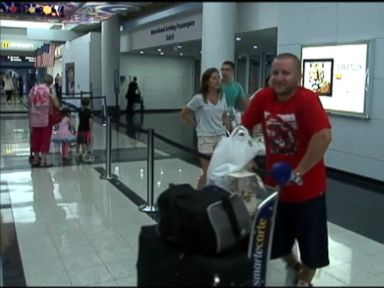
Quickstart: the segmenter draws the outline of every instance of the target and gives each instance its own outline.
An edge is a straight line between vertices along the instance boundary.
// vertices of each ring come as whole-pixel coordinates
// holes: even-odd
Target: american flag
[[[51,43],[44,43],[43,46],[36,50],[36,57],[35,66],[38,67],[50,67],[54,66],[54,53],[56,45]]]

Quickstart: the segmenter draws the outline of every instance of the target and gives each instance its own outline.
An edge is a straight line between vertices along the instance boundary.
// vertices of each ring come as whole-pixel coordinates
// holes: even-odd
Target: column
[[[222,2],[203,2],[202,17],[202,40],[201,75],[208,67],[215,67],[220,69],[222,62],[226,60],[234,61],[235,53],[235,30],[237,11],[236,2],[230,2],[226,3]]]
[[[116,91],[119,95],[120,61],[120,22],[117,14],[101,23],[101,88],[102,96],[107,96],[107,105],[112,106],[119,107],[119,102],[118,95],[116,98]]]
[[[265,70],[266,62],[266,55],[263,51],[260,56],[259,76],[258,81],[258,88],[260,88],[264,87],[264,85],[266,74]]]
[[[246,57],[246,61],[245,76],[245,88],[244,86],[245,94],[249,96],[250,96],[249,88],[250,76],[250,59],[249,55],[244,56]]]

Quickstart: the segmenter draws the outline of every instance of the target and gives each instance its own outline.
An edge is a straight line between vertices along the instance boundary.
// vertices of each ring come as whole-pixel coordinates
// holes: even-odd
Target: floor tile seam
[[[80,222],[76,220],[78,222],[77,224],[83,229],[85,236],[88,241],[92,246],[96,252],[100,251],[99,250],[97,246],[95,246],[94,242],[91,236],[92,235],[90,235],[84,231],[84,227]],[[118,234],[118,235],[122,241],[123,241],[132,249],[131,245],[125,239],[123,236],[118,230],[114,229],[113,228],[114,233]],[[100,254],[98,253],[97,253],[101,260],[103,260]],[[114,188],[114,185],[108,181],[110,185],[112,185]],[[120,193],[121,191],[115,187]],[[98,171],[96,169],[94,170]],[[97,167],[93,167],[95,168]]]
[[[59,261],[62,265],[64,268],[65,275],[67,276],[71,284],[74,285],[74,283],[73,283],[68,270],[64,262],[62,257],[64,256],[66,256],[59,252],[61,251],[59,250],[56,242],[54,236],[46,223],[44,221],[44,225],[51,238],[53,245],[55,248],[58,255],[58,256],[52,258],[59,260]],[[80,225],[79,221],[78,220],[74,220],[76,221],[76,224]],[[87,239],[93,247],[92,241],[91,243],[88,238]],[[69,206],[69,208],[72,214],[73,212],[72,210]],[[69,257],[73,255],[65,255]],[[102,260],[100,256],[98,255],[100,259],[101,260]],[[22,261],[22,262],[24,266],[24,261]],[[95,251],[97,251],[96,248]],[[85,236],[87,236],[86,234]],[[95,248],[94,246],[93,248]]]
[[[350,284],[348,283],[347,283],[338,275],[340,274],[335,272],[337,271],[333,270],[325,270],[323,271],[340,281],[348,285]],[[363,273],[364,271],[366,277],[360,278],[362,279],[366,279],[370,278],[375,277],[375,275],[374,273],[370,273],[370,271],[363,268],[364,269]],[[337,269],[338,266],[347,265],[345,264],[351,263],[350,261],[342,264],[335,265],[334,269]],[[350,271],[351,273],[353,272],[351,271]],[[334,273],[336,274],[333,274]]]
[[[112,268],[111,270],[108,264],[104,262],[104,261],[103,259],[104,265],[105,265],[107,270],[110,274],[112,278],[112,280],[116,282],[116,281],[120,279],[125,279],[123,278],[118,278],[113,275],[112,270]],[[116,262],[118,263],[114,263],[111,265],[116,264],[121,264],[119,263],[121,262]],[[121,263],[122,265],[124,262]]]
[[[97,264],[91,266],[83,267],[83,269],[91,269],[102,266],[106,268],[108,268],[107,267],[103,260],[99,254],[96,249],[95,249],[97,256],[101,262],[101,264],[103,265]],[[70,271],[72,269],[66,268],[68,267],[64,264],[64,260],[60,256],[63,266],[70,281],[70,282],[74,287],[75,283],[73,283]],[[65,257],[72,257],[76,255],[74,255],[68,255]],[[72,270],[79,270],[79,268],[75,268]],[[95,253],[93,252],[91,253],[87,253],[94,255]],[[87,283],[90,284],[97,284],[95,283]]]
[[[378,251],[376,249],[372,249],[372,251],[370,251],[370,249],[361,248],[365,246],[355,245],[356,250],[355,251],[352,247],[353,253],[357,254],[354,259],[355,260],[359,260],[366,257],[375,257],[378,255],[384,255],[384,247],[380,248],[383,249]],[[336,252],[339,247],[336,246],[329,249],[329,251],[333,250]]]
[[[83,268],[85,269],[93,269],[97,268],[102,267],[106,268],[108,273],[109,273],[113,281],[114,281],[113,276],[108,269],[108,267],[103,263],[105,265],[101,266],[100,265],[96,266],[91,266]],[[91,286],[95,284],[102,284],[105,282],[100,282],[96,281],[98,282],[94,282],[83,284],[83,286]],[[75,282],[74,284],[71,277],[69,277],[70,281],[73,287],[74,285],[75,287]],[[77,286],[81,286],[79,285],[77,284]]]
[[[8,223],[12,225],[13,234],[8,236],[11,240],[12,239],[17,247],[17,254],[20,261],[16,261],[21,264],[20,266],[22,267],[19,267],[21,276],[18,280],[26,284],[26,280],[24,268],[19,243],[16,226],[13,208],[12,202],[12,198],[10,197],[10,193],[8,179],[2,181],[2,185],[6,187],[3,189],[8,195],[10,207],[10,215],[11,219]],[[2,275],[3,279],[2,280],[4,286],[5,284],[5,277],[4,265],[2,267]],[[4,264],[6,261],[4,261],[4,257],[2,254],[2,260]],[[6,223],[0,223],[0,226],[2,226]]]
[[[111,126],[112,130],[131,139],[141,144],[145,145],[146,148],[147,144],[143,142],[138,140],[135,138],[131,137],[119,129],[117,128],[122,126],[120,122],[117,123],[113,121],[111,121]],[[105,127],[101,125],[101,118],[100,116],[96,116],[93,118],[97,121],[94,121],[99,124],[101,127]]]
[[[143,145],[145,145],[146,146],[142,148],[148,147],[147,146],[147,144],[143,142],[138,140],[135,138],[129,136],[125,133],[121,131],[120,131],[119,127],[123,126],[122,123],[118,122],[111,122],[111,127],[114,131],[127,137],[134,140]],[[155,152],[160,153],[167,154],[169,154],[164,151],[155,148]],[[161,155],[160,156],[165,157],[169,157],[171,156],[167,156]]]
[[[59,261],[62,266],[64,269],[65,274],[72,285],[74,284],[72,282],[70,276],[67,270],[63,260],[62,257],[63,256],[60,252],[57,245],[55,240],[49,228],[47,228],[49,235],[51,238],[53,245],[55,248],[58,256],[52,257],[53,258]],[[44,225],[48,226],[47,224]],[[23,264],[24,266],[24,263]]]
[[[319,269],[319,275],[316,273],[314,280],[313,280],[315,287],[319,285],[316,285],[316,282],[321,282],[318,280],[321,280],[321,274],[323,273],[328,274],[326,275],[330,278],[332,278],[340,282],[346,286],[349,286],[349,284],[335,276],[335,275],[332,274],[327,271],[324,270],[320,271]],[[329,286],[328,284],[327,286]]]
[[[1,167],[1,171],[11,172],[12,171],[19,171],[17,172],[26,171],[30,171],[33,169],[37,169],[35,168],[29,167],[27,163],[25,166],[19,167]],[[65,165],[58,165],[53,166],[53,168],[62,167],[86,166],[92,165],[96,165],[105,164],[101,160],[100,163],[81,163],[83,162],[77,163],[69,163]],[[142,159],[137,159],[130,161],[125,160],[121,160],[113,161],[113,163],[128,163],[135,162],[146,161],[147,157]],[[155,160],[171,159],[173,157],[171,156],[155,155]]]
[[[113,186],[121,193],[126,197],[137,207],[139,207],[135,202],[122,191],[123,187],[129,190],[134,193],[134,194],[146,204],[148,204],[140,195],[131,189],[126,185],[118,179],[112,179],[107,181]],[[95,169],[101,176],[104,171],[106,170],[105,169],[101,167],[97,167],[100,169]],[[146,213],[147,215],[148,216],[156,222],[157,222],[155,218],[153,218],[153,213],[141,212],[142,213]],[[113,181],[115,180],[119,181],[119,185],[114,185],[112,181]],[[105,170],[103,171],[101,170]],[[138,212],[140,212],[139,210]]]

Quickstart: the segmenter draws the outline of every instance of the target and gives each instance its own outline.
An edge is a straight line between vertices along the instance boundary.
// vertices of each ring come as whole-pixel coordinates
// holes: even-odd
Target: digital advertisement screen
[[[318,93],[323,106],[328,112],[340,112],[347,115],[367,117],[366,104],[366,100],[368,88],[368,82],[369,70],[367,66],[368,46],[368,42],[365,43],[317,46],[310,46],[302,47],[302,83],[304,87]]]

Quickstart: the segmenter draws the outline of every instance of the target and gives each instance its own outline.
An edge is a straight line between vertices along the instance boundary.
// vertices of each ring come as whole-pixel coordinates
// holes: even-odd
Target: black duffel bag
[[[169,242],[162,239],[158,233],[158,225],[150,225],[146,226],[142,226],[139,235],[137,269],[137,287],[206,287],[217,286],[228,287],[251,286],[252,274],[252,259],[247,257],[247,250],[240,246],[217,255],[207,255],[199,253],[186,253],[184,249],[177,249]]]
[[[250,228],[250,220],[248,211],[243,201],[238,193],[232,193],[224,189],[214,185],[209,185],[200,190],[196,190],[190,184],[184,184],[174,185],[172,184],[158,197],[157,204],[159,211],[159,232],[162,238],[174,245],[193,252],[209,254],[217,254],[237,245],[248,239]]]

